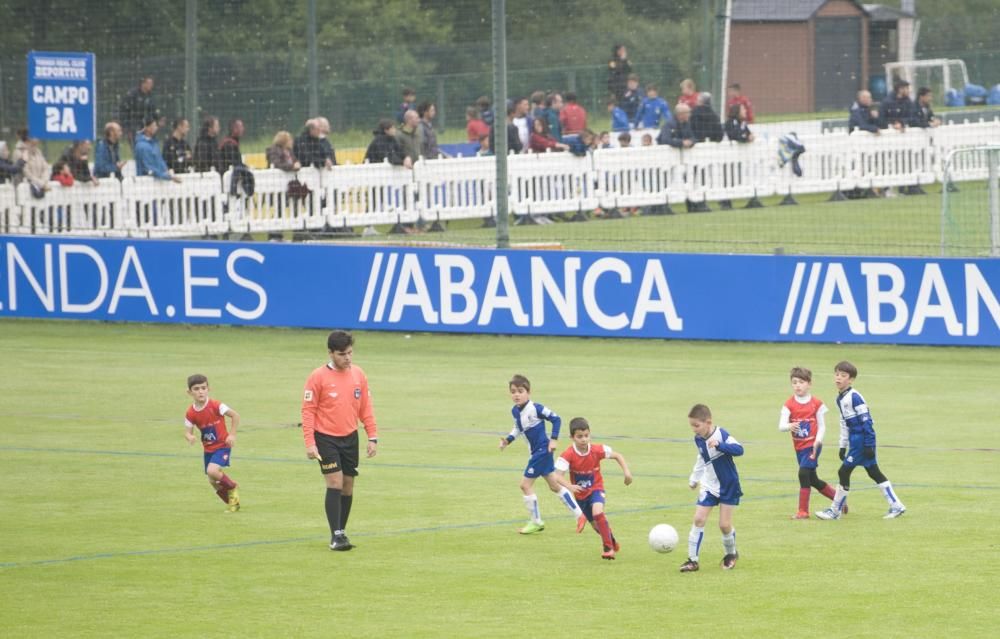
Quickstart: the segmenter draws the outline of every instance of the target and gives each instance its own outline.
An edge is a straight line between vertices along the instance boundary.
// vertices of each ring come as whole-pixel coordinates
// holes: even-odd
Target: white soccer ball
[[[658,524],[649,531],[648,542],[651,549],[659,553],[668,553],[674,550],[678,542],[678,533],[673,527],[667,524]]]

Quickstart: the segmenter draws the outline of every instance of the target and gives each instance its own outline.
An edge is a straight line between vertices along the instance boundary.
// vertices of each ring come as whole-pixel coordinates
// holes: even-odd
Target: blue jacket
[[[119,143],[110,144],[107,139],[102,139],[97,141],[95,151],[94,176],[98,178],[105,178],[113,175],[121,179],[121,173],[117,165],[120,160]]]
[[[682,123],[676,120],[670,120],[662,129],[657,139],[658,144],[671,146],[675,148],[682,149],[684,140],[689,140],[693,143],[695,142],[694,133],[689,121]]]
[[[879,128],[877,119],[871,115],[871,111],[872,107],[865,107],[856,102],[850,108],[849,122],[848,127],[850,133],[857,129],[873,133],[877,132]]]
[[[669,107],[665,100],[661,97],[651,98],[643,98],[643,100],[636,117],[636,128],[659,128],[661,124],[661,119],[665,122],[672,121],[672,115]]]
[[[628,131],[631,127],[627,114],[621,107],[614,107],[611,113],[611,127],[613,131]]]
[[[136,142],[134,151],[137,176],[144,176],[152,174],[157,179],[170,181],[171,177],[159,147],[155,140],[148,137],[140,131],[136,136]]]
[[[885,128],[899,122],[906,126],[910,125],[914,118],[915,112],[914,103],[907,97],[898,98],[894,95],[889,95],[882,101],[880,112],[881,120],[880,125]]]

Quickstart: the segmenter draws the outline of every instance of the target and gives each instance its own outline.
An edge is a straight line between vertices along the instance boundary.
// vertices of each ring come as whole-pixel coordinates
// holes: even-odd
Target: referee
[[[345,532],[353,500],[353,492],[359,459],[358,421],[362,422],[367,435],[366,452],[369,458],[377,453],[377,428],[366,375],[360,367],[353,365],[353,336],[347,331],[335,330],[328,335],[329,362],[313,371],[305,384],[301,415],[307,458],[318,460],[326,485],[325,509],[331,533],[330,550],[345,551],[354,548]]]

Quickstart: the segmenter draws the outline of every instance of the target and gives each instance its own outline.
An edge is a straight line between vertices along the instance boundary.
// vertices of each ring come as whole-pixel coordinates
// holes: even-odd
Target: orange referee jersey
[[[377,438],[377,428],[367,378],[363,370],[355,364],[343,372],[328,364],[314,370],[306,381],[301,412],[304,438],[306,447],[315,446],[315,432],[342,437],[356,432],[359,419],[363,423],[368,438]]]

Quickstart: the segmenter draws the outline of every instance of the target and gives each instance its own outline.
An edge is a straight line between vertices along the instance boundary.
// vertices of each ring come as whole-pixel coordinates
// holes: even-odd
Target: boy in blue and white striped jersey
[[[533,486],[537,477],[543,477],[552,491],[558,494],[561,502],[577,516],[577,533],[581,532],[587,524],[587,518],[573,496],[581,487],[570,484],[556,473],[553,456],[561,425],[561,419],[556,413],[539,403],[530,401],[530,381],[522,375],[514,375],[509,382],[509,388],[514,405],[512,411],[514,426],[510,433],[500,441],[499,447],[501,451],[514,441],[518,435],[523,434],[528,442],[530,449],[530,457],[520,485],[525,505],[531,518],[527,525],[520,529],[520,534],[532,534],[545,530]],[[551,438],[546,434],[545,420],[552,422],[552,433]]]
[[[856,466],[863,466],[871,479],[877,483],[889,505],[889,510],[883,518],[888,519],[899,517],[906,511],[906,507],[897,497],[891,483],[878,466],[876,455],[876,437],[868,406],[860,393],[853,388],[853,383],[858,373],[857,368],[849,361],[841,361],[834,367],[834,383],[839,392],[837,402],[841,415],[841,427],[839,455],[843,463],[838,472],[840,481],[830,508],[816,513],[817,517],[827,520],[839,519],[845,506],[850,486],[850,476]]]
[[[703,404],[696,404],[689,413],[689,423],[695,435],[694,440],[698,453],[694,467],[689,479],[690,489],[701,488],[688,541],[688,559],[680,568],[680,572],[693,572],[699,570],[699,553],[704,534],[705,524],[708,516],[716,505],[720,507],[719,522],[725,554],[720,567],[726,570],[734,568],[738,557],[735,531],[732,524],[734,509],[739,503],[742,493],[738,474],[733,457],[743,455],[743,446],[724,429],[713,424],[711,410]]]

